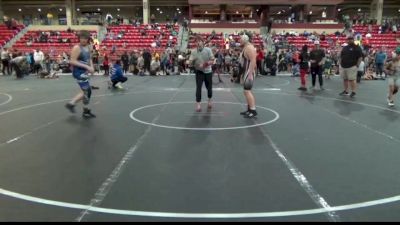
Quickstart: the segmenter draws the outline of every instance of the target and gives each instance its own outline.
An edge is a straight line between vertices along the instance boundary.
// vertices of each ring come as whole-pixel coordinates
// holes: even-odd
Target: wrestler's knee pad
[[[90,100],[92,92],[90,85],[88,88],[83,89],[84,96],[83,99],[83,103],[84,105],[88,105],[90,102]]]
[[[244,84],[244,90],[250,91],[251,89],[252,91],[253,85],[253,81],[248,79],[245,80],[243,86]]]

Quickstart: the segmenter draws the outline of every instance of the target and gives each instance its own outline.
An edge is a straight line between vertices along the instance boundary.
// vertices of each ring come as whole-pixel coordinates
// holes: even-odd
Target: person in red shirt
[[[105,53],[103,63],[104,75],[105,76],[109,76],[109,60],[107,55]]]
[[[264,59],[264,53],[262,49],[260,49],[262,48],[258,49],[257,58],[257,70],[258,74],[264,74],[263,66],[261,65],[263,65],[262,62]]]

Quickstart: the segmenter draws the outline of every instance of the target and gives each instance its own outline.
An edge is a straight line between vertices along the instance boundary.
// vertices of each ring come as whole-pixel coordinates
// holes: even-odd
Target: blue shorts
[[[81,73],[83,74],[73,74],[73,76],[77,81],[78,84],[82,90],[86,90],[86,89],[90,88],[89,77],[86,73]]]

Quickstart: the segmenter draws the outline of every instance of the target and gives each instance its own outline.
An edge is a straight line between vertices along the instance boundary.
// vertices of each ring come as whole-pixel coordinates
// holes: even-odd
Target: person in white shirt
[[[363,58],[358,68],[357,77],[357,83],[360,83],[361,82],[361,78],[365,75],[365,59]]]
[[[35,61],[34,69],[35,73],[37,73],[38,74],[43,67],[42,66],[44,59],[44,53],[38,49],[34,52],[34,63]]]
[[[106,18],[107,23],[110,24],[111,24],[113,18],[111,14],[109,13],[107,13]]]
[[[150,75],[155,76],[157,75],[157,73],[160,69],[160,62],[158,58],[153,57],[152,62],[151,60],[150,71]]]
[[[11,58],[10,55],[10,54],[7,48],[4,48],[1,52],[2,69],[3,76],[4,74],[5,76],[6,69],[7,67],[7,74],[10,75],[11,73],[9,62]]]
[[[397,33],[398,29],[397,30],[397,26],[395,23],[392,27],[392,29],[393,33]]]

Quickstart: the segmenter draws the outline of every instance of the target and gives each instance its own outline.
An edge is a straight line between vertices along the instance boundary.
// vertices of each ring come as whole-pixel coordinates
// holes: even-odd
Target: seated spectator
[[[121,32],[117,35],[117,39],[120,40],[122,39],[123,35]]]
[[[67,30],[68,33],[72,33],[72,30],[69,26]]]
[[[111,31],[109,34],[109,39],[112,40],[114,39],[114,33]]]
[[[162,41],[158,40],[156,42],[156,47],[159,48],[161,47],[161,42]]]
[[[111,70],[111,78],[109,84],[109,88],[114,88],[123,89],[122,84],[123,83],[125,83],[128,79],[127,77],[123,75],[123,71],[121,65],[121,61],[119,60],[117,60],[113,66],[113,67]]]
[[[158,58],[154,57],[153,58],[151,62],[150,69],[150,75],[152,76],[156,76],[160,69],[160,61],[158,56]]]
[[[62,60],[65,61],[69,61],[69,55],[65,52],[63,52],[62,55]]]
[[[13,18],[11,21],[11,29],[15,30],[18,29],[18,22]]]
[[[396,34],[398,30],[397,26],[395,23],[392,27],[392,32]]]
[[[12,25],[11,20],[8,20],[10,19],[6,16],[3,17],[4,23],[7,27],[10,31],[12,29]]]

